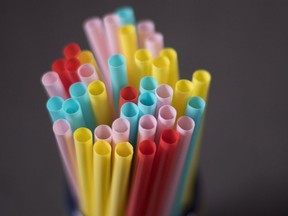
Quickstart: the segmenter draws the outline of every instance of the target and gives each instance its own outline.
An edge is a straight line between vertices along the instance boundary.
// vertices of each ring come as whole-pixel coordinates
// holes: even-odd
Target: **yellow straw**
[[[81,64],[84,64],[89,63],[93,65],[96,71],[99,78],[99,79],[103,80],[101,76],[101,74],[98,66],[94,57],[94,56],[91,51],[87,50],[83,50],[78,56],[79,62],[80,60]]]
[[[205,70],[198,70],[194,72],[192,76],[193,89],[193,93],[192,96],[198,96],[202,98],[207,102],[207,98],[209,90],[211,80],[211,76],[209,72]]]
[[[170,62],[168,58],[164,56],[159,56],[155,58],[152,63],[152,76],[156,79],[158,80],[158,84],[164,84],[168,82],[169,76]]]
[[[135,61],[137,80],[137,90],[139,87],[139,83],[142,77],[147,76],[151,76],[152,74],[152,55],[150,51],[146,49],[140,49],[136,51],[135,56]]]
[[[179,78],[179,73],[178,62],[177,51],[172,48],[165,48],[160,52],[160,56],[164,56],[168,58],[170,62],[170,69],[168,83],[172,88],[174,87]]]

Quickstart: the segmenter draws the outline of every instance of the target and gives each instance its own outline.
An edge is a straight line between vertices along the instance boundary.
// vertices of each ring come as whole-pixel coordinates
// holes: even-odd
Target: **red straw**
[[[66,59],[70,59],[71,58],[76,57],[80,54],[81,50],[80,46],[76,43],[71,43],[67,45],[66,45],[63,50],[63,55],[64,55]]]
[[[131,190],[126,214],[128,216],[132,216],[136,215],[138,216],[143,215],[144,212],[143,207],[144,209],[145,200],[143,195],[146,194],[148,187],[149,180],[151,172],[156,151],[156,145],[153,141],[149,140],[145,140],[141,142],[140,142],[138,146],[138,149],[136,158],[136,162],[134,166],[133,174],[133,178]]]
[[[69,75],[69,74],[65,68],[66,59],[56,59],[52,64],[52,70],[58,73],[59,76],[62,82],[67,93],[69,94],[69,88],[72,83],[71,79]]]
[[[122,105],[127,102],[132,102],[136,104],[137,106],[138,94],[138,90],[135,88],[131,86],[127,86],[123,88],[122,88],[120,92],[119,101],[119,110],[118,108],[119,112],[118,115],[119,115]]]
[[[77,71],[81,64],[81,62],[76,58],[74,57],[67,60],[66,61],[65,67],[68,72],[70,77],[72,81],[72,83],[79,82],[80,82],[80,79],[78,75]]]

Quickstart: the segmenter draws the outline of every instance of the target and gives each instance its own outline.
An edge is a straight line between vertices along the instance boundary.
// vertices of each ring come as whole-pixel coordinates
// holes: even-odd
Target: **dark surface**
[[[182,78],[191,78],[191,73],[198,68],[205,68],[212,72],[213,78],[206,124],[201,163],[203,201],[207,215],[270,215],[288,215],[287,203],[288,183],[287,165],[288,160],[287,105],[287,81],[288,33],[287,29],[288,11],[287,1],[274,0],[228,1],[187,1],[186,5],[178,1],[170,1],[167,5],[150,1],[81,1],[27,1],[2,2],[0,7],[1,25],[1,90],[2,96],[1,111],[0,178],[0,215],[6,216],[39,215],[44,216],[65,215],[64,193],[62,168],[45,105],[47,98],[40,84],[40,75],[50,69],[51,62],[60,56],[62,47],[69,42],[77,42],[84,48],[89,48],[81,26],[84,19],[94,15],[101,16],[119,6],[128,4],[134,7],[138,19],[151,18],[156,22],[157,30],[164,34],[166,45],[173,47],[178,51]]]

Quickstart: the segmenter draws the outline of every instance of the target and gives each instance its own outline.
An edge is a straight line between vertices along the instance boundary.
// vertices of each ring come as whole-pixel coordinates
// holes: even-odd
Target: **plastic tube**
[[[67,44],[63,49],[63,55],[64,55],[66,59],[71,59],[69,58],[77,57],[81,51],[81,50],[80,46],[76,43],[69,43],[71,44]]]
[[[155,92],[156,97],[157,99],[157,103],[156,107],[155,116],[158,116],[159,108],[165,105],[171,105],[173,97],[173,90],[169,85],[165,84],[162,84],[158,86]]]
[[[94,139],[95,141],[99,141],[101,140],[105,141],[110,144],[112,143],[112,132],[111,128],[107,125],[100,125],[96,127],[94,131]]]
[[[76,57],[75,57],[68,59],[65,63],[65,67],[68,72],[71,79],[72,83],[78,82],[80,81],[79,77],[77,73],[78,68],[80,67],[81,63]]]
[[[78,101],[72,98],[71,98],[64,101],[63,106],[63,108],[65,119],[67,119],[70,124],[72,130],[73,132],[78,128],[87,126],[85,124],[81,107]]]
[[[95,118],[92,109],[91,104],[87,90],[86,86],[81,82],[78,82],[71,85],[69,90],[71,97],[78,101],[79,105],[80,104],[85,124],[92,132],[95,129],[96,125]]]
[[[137,38],[136,33],[135,26],[131,25],[127,25],[120,28],[119,29],[119,35],[120,41],[121,53],[125,56],[127,67],[127,72],[129,85],[131,85],[136,88],[137,88],[137,78],[135,72],[135,67],[134,56],[137,49]]]
[[[117,144],[121,142],[127,142],[129,141],[130,127],[130,122],[126,119],[122,118],[118,118],[114,120],[112,124],[112,148],[115,149],[116,144]]]
[[[81,65],[78,69],[78,75],[82,83],[83,82],[87,88],[92,81],[99,80],[99,78],[93,65],[89,63],[88,63]]]
[[[137,105],[131,102],[126,102],[121,108],[121,110],[120,117],[128,120],[130,124],[130,129],[129,140],[131,144],[135,147],[136,145],[138,129],[139,113],[139,109]]]
[[[73,194],[74,198],[79,202],[80,200],[79,181],[78,177],[77,166],[76,155],[73,141],[73,137],[70,125],[68,121],[63,119],[58,119],[60,120],[55,121],[53,125],[53,131],[57,142],[63,165],[67,178],[68,182]]]
[[[107,38],[107,42],[109,49],[109,54],[112,55],[119,53],[120,53],[120,47],[118,35],[118,29],[120,26],[120,20],[118,16],[116,14],[112,13],[110,14],[105,15],[103,19],[105,28],[106,30]]]
[[[50,117],[53,123],[59,119],[65,119],[64,113],[62,107],[64,102],[63,98],[56,96],[49,98],[46,104],[46,107],[49,113]]]
[[[65,64],[66,60],[64,59],[56,59],[52,64],[52,71],[54,71],[59,75],[60,79],[61,80],[63,84],[67,94],[68,94],[69,90],[69,88],[72,83],[71,79],[66,69],[65,68]]]
[[[140,81],[140,85],[139,90],[140,90],[140,94],[142,94],[146,92],[156,93],[155,92],[156,88],[157,90],[158,85],[158,81],[154,78],[151,76],[147,76],[143,77]]]
[[[183,79],[177,81],[175,86],[173,98],[172,103],[172,105],[176,108],[177,112],[177,118],[183,115],[184,115],[186,107],[187,107],[187,103],[192,94],[193,86],[191,81]]]
[[[81,208],[82,212],[86,215],[92,215],[93,207],[93,198],[92,194],[93,186],[93,162],[92,139],[92,134],[90,130],[86,128],[78,128],[73,134],[76,153],[78,171],[79,175],[80,186],[81,198]]]
[[[139,121],[138,132],[137,144],[138,144],[145,140],[150,140],[154,141],[157,125],[157,121],[155,117],[152,115],[147,114],[142,116]]]
[[[132,216],[136,215],[141,216],[143,215],[145,202],[144,197],[148,189],[148,185],[150,177],[154,159],[156,151],[156,145],[153,141],[149,140],[145,140],[140,142],[138,146],[136,160],[133,171],[133,180],[130,193],[128,205],[126,213],[127,216]]]
[[[152,76],[156,79],[158,80],[158,84],[164,84],[168,82],[169,76],[170,63],[168,58],[163,56],[159,56],[155,58],[152,63]]]
[[[158,32],[153,32],[155,33],[152,33],[146,38],[145,43],[145,48],[151,51],[152,55],[152,58],[159,56],[161,50],[163,49],[164,45],[164,38],[162,34]]]
[[[116,13],[120,20],[120,22],[122,26],[125,25],[135,25],[135,17],[134,13],[133,8],[128,6],[123,6],[125,7],[121,7],[116,10]]]
[[[127,71],[126,66],[125,57],[120,54],[118,54],[111,56],[108,60],[108,62],[110,74],[112,85],[113,96],[115,111],[118,112],[119,100],[120,90],[124,87],[128,85],[127,75]]]
[[[41,79],[42,84],[44,87],[48,96],[49,97],[58,96],[64,98],[62,99],[66,99],[68,98],[68,94],[67,94],[63,85],[60,79],[58,74],[55,72],[52,71],[44,73]]]
[[[124,103],[131,102],[137,104],[138,98],[138,93],[137,89],[131,86],[125,86],[127,87],[122,88],[120,92],[119,108],[118,109],[120,114],[120,112],[121,108]]]
[[[211,80],[211,76],[209,72],[205,70],[197,70],[193,73],[192,78],[193,88],[193,92],[192,96],[197,96],[203,98],[206,102],[209,90]]]
[[[81,52],[77,57],[81,63],[81,65],[86,64],[88,63],[93,65],[95,71],[98,78],[101,79],[102,79],[101,75],[100,70],[96,61],[92,52],[88,50],[85,50]],[[78,70],[78,76],[79,74],[79,68]]]
[[[153,21],[151,20],[142,20],[138,22],[137,27],[138,36],[139,42],[139,47],[141,48],[145,48],[145,41],[147,37],[151,34],[155,32],[155,25]]]
[[[110,183],[111,173],[110,175],[111,169],[111,147],[109,143],[103,140],[98,140],[100,141],[96,141],[93,147],[93,172],[94,176],[93,183],[93,216],[101,216],[106,215],[106,211],[109,194]]]
[[[92,110],[93,110],[96,121],[99,124],[104,124],[109,125],[112,123],[112,119],[111,110],[106,89],[104,83],[98,80],[89,84],[88,88],[88,92],[92,106]]]
[[[130,170],[132,161],[133,153],[133,149],[132,145],[128,142],[123,142],[116,145],[114,159],[115,157],[113,168],[113,172],[112,176],[110,192],[109,197],[109,202],[107,210],[107,215],[112,216],[123,216],[126,206],[128,192],[129,182]]]
[[[179,73],[178,62],[177,51],[172,48],[165,48],[160,52],[160,56],[164,56],[168,58],[170,62],[170,67],[168,83],[173,89],[175,85],[179,78]]]
[[[142,94],[141,94],[138,99],[139,115],[139,117],[146,114],[154,115],[155,113],[157,101],[156,95],[150,92],[146,92]]]
[[[157,128],[156,132],[155,139],[156,144],[158,144],[160,140],[161,135],[165,129],[172,129],[174,126],[177,114],[177,112],[175,108],[170,105],[163,105],[159,110],[157,121]]]
[[[150,51],[146,49],[140,49],[135,52],[135,62],[137,81],[137,88],[138,88],[140,80],[145,76],[150,76],[152,75],[151,70],[152,72],[152,55]]]

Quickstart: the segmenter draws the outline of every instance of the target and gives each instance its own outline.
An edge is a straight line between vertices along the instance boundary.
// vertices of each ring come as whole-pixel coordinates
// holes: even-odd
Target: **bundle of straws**
[[[89,19],[84,23],[84,30],[93,52],[81,49],[77,43],[71,43],[64,47],[63,53],[65,58],[54,61],[52,65],[52,71],[45,73],[42,77],[42,83],[48,95],[47,108],[53,123],[53,129],[58,145],[69,187],[82,214],[88,216],[117,216],[126,215],[131,216],[152,215],[181,215],[183,211],[193,200],[192,196],[195,184],[202,132],[205,107],[211,79],[209,72],[202,70],[195,71],[192,76],[192,80],[179,79],[177,52],[171,48],[164,48],[163,35],[155,31],[154,21],[148,20],[139,21],[136,25],[133,9],[129,7],[121,7],[116,12],[104,16],[103,20],[97,17]]]

